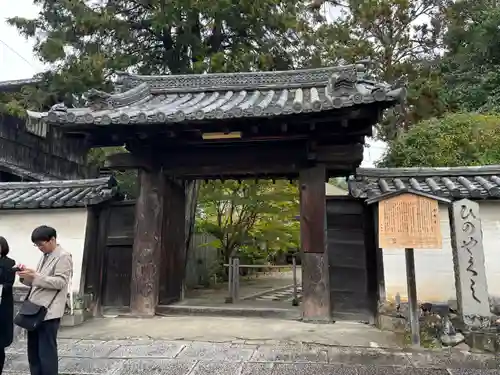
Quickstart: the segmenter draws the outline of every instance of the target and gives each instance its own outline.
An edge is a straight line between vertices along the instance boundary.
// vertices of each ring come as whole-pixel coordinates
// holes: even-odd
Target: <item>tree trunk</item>
[[[185,183],[186,199],[186,206],[185,231],[186,235],[185,242],[185,266],[186,268],[189,257],[190,246],[192,237],[194,233],[195,221],[196,217],[197,199],[200,186],[200,182],[195,180],[196,181],[187,182]],[[183,299],[185,294],[186,289],[185,280],[183,280]]]
[[[186,226],[186,255],[188,253],[192,237],[194,231],[196,214],[197,203],[197,199],[200,185],[199,181],[186,182],[186,220],[185,224]]]

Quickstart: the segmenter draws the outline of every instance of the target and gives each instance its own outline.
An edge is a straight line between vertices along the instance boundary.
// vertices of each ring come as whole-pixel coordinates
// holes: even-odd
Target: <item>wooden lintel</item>
[[[317,146],[315,150],[316,158],[318,162],[328,163],[332,162],[336,163],[340,161],[344,161],[346,162],[359,160],[358,159],[363,156],[363,145],[359,143],[352,145],[346,145],[324,146]]]
[[[250,165],[244,166],[237,164],[231,166],[229,162],[223,165],[210,165],[190,166],[181,167],[183,166],[163,166],[163,171],[166,175],[193,179],[204,178],[227,178],[227,176],[239,176],[243,178],[246,176],[266,175],[279,176],[295,175],[299,173],[300,169],[304,167],[305,163],[297,164]]]
[[[172,177],[187,178],[211,178],[233,176],[239,176],[243,178],[250,176],[296,176],[302,168],[322,162],[328,170],[343,171],[350,171],[356,168],[362,159],[363,149],[362,144],[326,146],[320,144],[315,149],[311,147],[311,142],[307,144],[302,139],[294,142],[229,143],[193,145],[186,145],[182,147],[166,147],[167,151],[160,151],[160,146],[136,143],[129,154],[114,155],[113,163],[108,163],[116,168],[146,168],[150,165],[163,168],[164,173]]]
[[[119,170],[136,169],[140,169],[149,171],[153,170],[151,164],[145,160],[131,153],[118,153],[106,157],[105,167],[111,169]]]

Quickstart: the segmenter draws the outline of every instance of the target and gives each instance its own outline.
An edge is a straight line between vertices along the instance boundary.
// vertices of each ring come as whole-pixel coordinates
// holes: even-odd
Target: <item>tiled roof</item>
[[[48,113],[28,112],[31,117],[46,119],[48,123],[93,124],[105,125],[112,124],[137,124],[175,122],[248,117],[266,117],[332,110],[363,104],[376,103],[385,108],[393,105],[405,96],[405,89],[366,79],[364,64],[357,64],[348,66],[276,72],[242,73],[154,76],[142,76],[125,73],[120,73],[121,93],[110,94],[96,90],[89,91],[86,96],[88,102],[84,108],[67,108],[62,105],[56,105]]]
[[[36,84],[40,82],[41,80],[37,78],[28,78],[24,79],[10,80],[4,81],[0,81],[0,92],[5,91],[17,90],[26,85]]]
[[[0,182],[0,209],[15,209],[73,207],[83,207],[98,204],[114,198],[118,196],[118,190],[116,180],[112,177],[106,177],[104,178],[77,180],[46,181],[38,182]]]
[[[429,168],[358,168],[355,175],[348,180],[350,194],[354,197],[364,199],[377,197],[385,193],[406,189],[416,190],[437,196],[452,199],[500,199],[500,165],[489,165],[491,166],[473,167]]]
[[[16,175],[27,181],[43,181],[53,179],[58,177],[50,177],[46,174],[37,173],[17,165],[7,158],[3,157],[0,157],[0,171],[5,171],[12,174]]]

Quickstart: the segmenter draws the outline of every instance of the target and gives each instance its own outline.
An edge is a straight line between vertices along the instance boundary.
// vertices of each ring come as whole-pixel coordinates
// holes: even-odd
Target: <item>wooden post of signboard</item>
[[[405,249],[405,254],[407,281],[407,288],[412,336],[412,345],[420,346],[419,308],[417,300],[414,253],[414,249],[442,249],[442,238],[440,224],[438,201],[449,203],[451,201],[416,191],[408,189],[397,192],[392,192],[370,200],[366,203],[378,203],[378,229],[379,249]]]
[[[419,313],[419,308],[417,300],[416,283],[415,271],[414,250],[413,248],[406,248],[405,251],[406,271],[407,279],[407,290],[409,306],[409,311],[412,340],[412,346],[420,346],[420,336]]]

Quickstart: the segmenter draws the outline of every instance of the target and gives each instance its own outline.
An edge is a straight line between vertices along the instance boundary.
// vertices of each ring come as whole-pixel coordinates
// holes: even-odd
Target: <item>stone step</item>
[[[253,317],[275,319],[288,319],[297,320],[301,319],[301,312],[297,309],[273,308],[245,307],[241,306],[223,306],[219,307],[207,306],[168,305],[164,306],[158,306],[156,310],[157,315],[163,316],[176,315],[210,316],[241,317]]]

